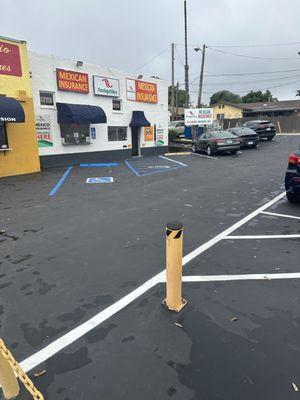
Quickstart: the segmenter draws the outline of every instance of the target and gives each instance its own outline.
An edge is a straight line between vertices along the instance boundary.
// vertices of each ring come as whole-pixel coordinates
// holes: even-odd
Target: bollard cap
[[[172,221],[174,222],[170,222],[166,224],[166,228],[170,230],[177,231],[175,230],[179,230],[183,228],[183,224],[182,223],[177,221]]]

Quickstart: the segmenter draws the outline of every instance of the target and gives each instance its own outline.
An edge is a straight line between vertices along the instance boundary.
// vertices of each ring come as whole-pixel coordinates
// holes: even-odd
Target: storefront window
[[[122,105],[121,100],[117,99],[113,99],[112,102],[112,109],[115,111],[121,111],[122,109]]]
[[[6,128],[4,123],[0,123],[0,149],[6,149],[10,146],[8,146],[8,142]]]
[[[108,141],[126,141],[127,139],[127,127],[108,127]]]
[[[41,91],[39,92],[40,98],[40,104],[43,106],[47,106],[54,107],[54,93],[52,92]]]
[[[60,128],[62,141],[63,144],[73,144],[77,145],[80,144],[89,144],[90,142],[90,128],[89,124],[76,124],[70,123],[68,124],[60,124]]]

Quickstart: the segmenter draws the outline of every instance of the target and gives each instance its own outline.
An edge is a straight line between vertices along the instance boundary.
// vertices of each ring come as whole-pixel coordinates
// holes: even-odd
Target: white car
[[[178,120],[180,121],[171,121],[168,126],[169,130],[175,130],[178,134],[182,134],[184,133],[185,125],[183,120]]]

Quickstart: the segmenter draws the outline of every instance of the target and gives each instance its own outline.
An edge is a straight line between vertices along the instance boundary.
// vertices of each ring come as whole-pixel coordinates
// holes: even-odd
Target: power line
[[[213,82],[215,83],[209,82],[204,84],[205,86],[209,86],[228,85],[235,85],[252,84],[264,82],[275,81],[282,79],[287,79],[291,78],[300,77],[300,76],[298,73],[297,75],[285,76],[273,77],[273,78],[248,81],[227,82]],[[191,83],[192,86],[196,86],[199,84],[193,83],[195,84]]]
[[[176,45],[175,44],[175,50],[178,57],[180,61],[183,66],[185,65],[180,55],[180,54],[177,49]]]
[[[296,45],[300,45],[300,42],[289,42],[287,43],[268,44],[249,45],[214,45],[211,47],[226,48],[251,48],[268,47],[276,47],[285,46]]]
[[[163,50],[159,53],[153,57],[141,66],[135,69],[133,72],[136,72],[140,70],[147,65],[153,61],[161,55],[167,50],[169,49],[169,46]]]
[[[217,74],[219,73],[211,74],[206,74],[205,77],[216,77],[221,76],[219,77],[230,76],[241,76],[260,75],[273,74],[289,72],[299,72],[300,70],[300,69],[292,69],[290,70],[281,70],[271,71],[257,72],[239,73]],[[199,78],[199,76],[195,79],[195,80]]]
[[[295,45],[300,45],[300,42],[286,42],[288,43],[283,43],[267,44],[247,45],[208,45],[214,48],[251,48],[270,47],[290,46]],[[188,44],[189,47],[200,47],[198,42],[198,44]],[[176,43],[177,46],[184,46],[184,44],[182,43]]]
[[[260,87],[253,90],[254,91],[263,90],[261,91],[273,89],[285,86],[292,84],[299,83],[300,81],[300,79],[298,79],[293,81],[292,81],[284,83],[285,84],[276,85],[263,88]],[[216,93],[215,89],[214,91],[205,91],[202,93],[208,94],[212,94]],[[245,94],[249,93],[249,89],[248,91],[238,91],[239,94]],[[193,93],[197,93],[197,91],[195,90],[191,90]],[[182,85],[183,84],[179,85],[182,86]],[[226,86],[225,84],[224,86]]]
[[[221,50],[216,49],[212,47],[208,46],[209,49],[215,52],[221,53],[227,55],[239,57],[244,58],[252,59],[271,60],[299,60],[299,57],[267,57],[253,56],[243,55],[245,54],[234,53],[228,52]]]
[[[270,71],[258,72],[238,73],[229,73],[225,74],[217,73],[209,73],[204,75],[204,77],[225,77],[244,76],[263,75],[270,75],[279,73],[294,72],[300,72],[300,69],[291,69],[289,70],[282,70]],[[191,75],[193,76],[197,75],[193,80],[192,82],[195,82],[200,77],[197,72]]]

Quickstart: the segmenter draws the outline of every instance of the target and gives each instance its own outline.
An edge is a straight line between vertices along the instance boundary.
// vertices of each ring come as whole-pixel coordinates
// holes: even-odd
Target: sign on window
[[[35,124],[36,128],[36,132],[38,143],[38,147],[53,147],[53,143],[52,136],[51,127],[50,116],[48,115],[37,115],[36,118],[36,122]]]
[[[48,92],[46,92],[40,91],[40,104],[43,106],[54,106],[54,93]]]

